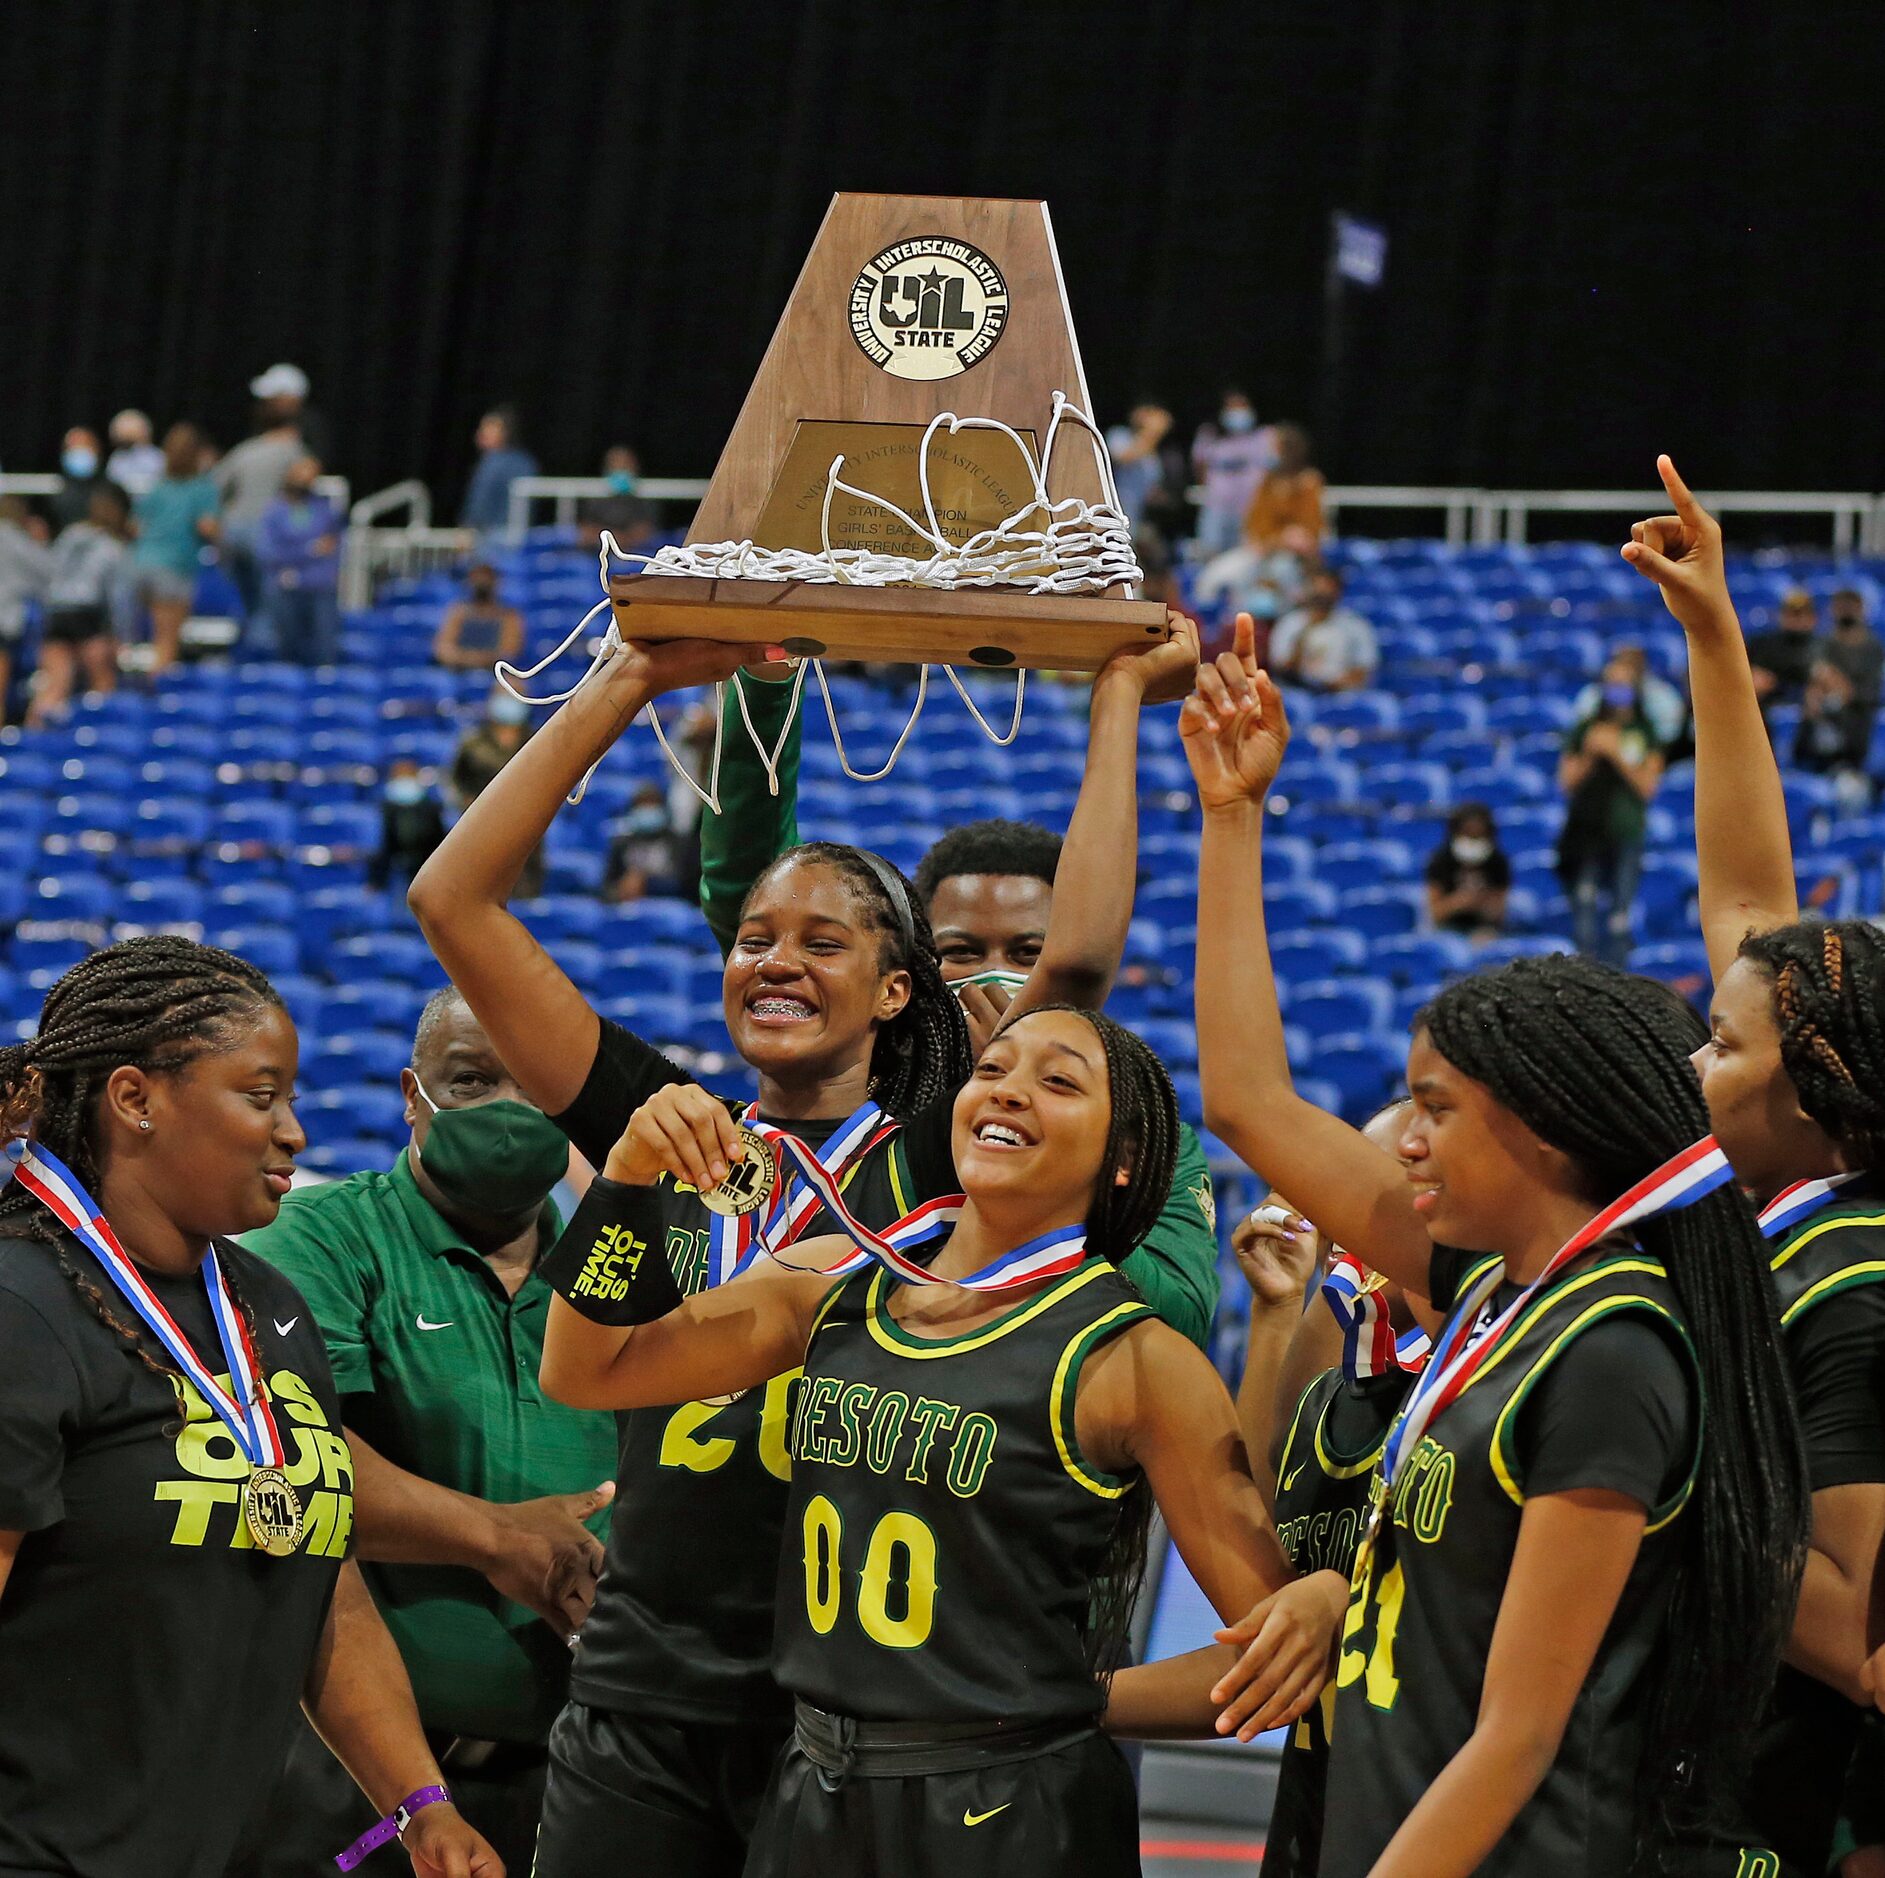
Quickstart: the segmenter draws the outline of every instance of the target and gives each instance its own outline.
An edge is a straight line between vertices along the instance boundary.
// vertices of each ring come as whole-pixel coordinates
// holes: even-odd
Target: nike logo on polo
[[[964,1827],[973,1827],[980,1824],[1006,1810],[1012,1803],[1005,1804],[981,1813],[975,1813],[966,1808],[963,1817]]]
[[[298,1315],[284,1322],[274,1319],[274,1327],[278,1335],[286,1336],[293,1330],[299,1319]]]
[[[434,1323],[427,1320],[425,1315],[422,1311],[416,1318],[417,1327],[422,1331],[433,1331],[453,1326],[454,1320],[446,1320],[442,1322]]]

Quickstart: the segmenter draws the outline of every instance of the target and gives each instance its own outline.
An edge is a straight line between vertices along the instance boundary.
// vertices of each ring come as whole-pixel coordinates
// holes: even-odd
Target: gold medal
[[[256,1545],[271,1557],[291,1556],[299,1545],[303,1530],[303,1512],[298,1496],[284,1471],[272,1466],[254,1468],[242,1488],[242,1508],[247,1527]]]
[[[715,1187],[701,1191],[700,1198],[709,1209],[723,1216],[740,1216],[756,1211],[767,1202],[776,1183],[778,1167],[776,1150],[766,1138],[746,1123],[738,1125],[743,1155],[731,1167],[726,1177]]]

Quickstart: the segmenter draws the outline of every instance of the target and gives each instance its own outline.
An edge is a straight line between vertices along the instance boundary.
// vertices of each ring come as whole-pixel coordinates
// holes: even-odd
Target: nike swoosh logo
[[[1281,1490],[1286,1491],[1291,1489],[1308,1464],[1304,1461],[1283,1480]]]
[[[277,1320],[273,1320],[277,1334],[285,1337],[291,1332],[299,1320],[298,1315],[284,1322]]]
[[[438,1323],[428,1322],[422,1311],[416,1318],[417,1327],[423,1331],[432,1331],[450,1327],[456,1320],[448,1320]]]
[[[1013,1803],[1006,1803],[983,1813],[975,1813],[965,1808],[963,1823],[966,1827],[972,1827],[980,1824],[1006,1810]]]

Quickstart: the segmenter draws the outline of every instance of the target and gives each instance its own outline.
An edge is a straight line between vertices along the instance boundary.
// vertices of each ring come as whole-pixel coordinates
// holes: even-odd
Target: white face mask
[[[1459,836],[1453,839],[1450,845],[1453,857],[1463,865],[1477,866],[1490,859],[1494,851],[1494,842],[1488,837]]]

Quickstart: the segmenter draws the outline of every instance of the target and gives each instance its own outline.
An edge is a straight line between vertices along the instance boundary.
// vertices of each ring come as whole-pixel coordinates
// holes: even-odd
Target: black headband
[[[882,857],[859,847],[856,852],[878,882],[888,902],[896,921],[905,959],[913,962],[917,950],[916,929],[907,889],[899,874]]]

